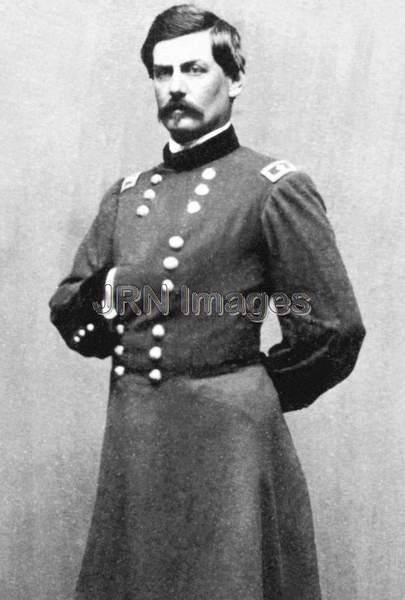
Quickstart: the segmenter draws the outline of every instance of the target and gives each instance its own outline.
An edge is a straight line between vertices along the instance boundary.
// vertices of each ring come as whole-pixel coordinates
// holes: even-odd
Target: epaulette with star
[[[128,189],[129,189],[135,186],[141,174],[141,172],[137,172],[135,173],[130,175],[126,177],[123,181],[121,185],[120,192],[121,193]]]
[[[271,181],[272,183],[276,182],[284,176],[289,173],[297,170],[297,168],[291,163],[285,160],[277,160],[270,163],[261,170],[261,174]]]

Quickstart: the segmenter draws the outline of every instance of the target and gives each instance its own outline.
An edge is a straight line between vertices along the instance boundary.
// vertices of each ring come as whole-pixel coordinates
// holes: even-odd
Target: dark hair
[[[201,9],[191,4],[175,5],[164,11],[155,18],[149,31],[141,50],[141,58],[147,69],[149,76],[153,79],[153,49],[158,42],[205,30],[210,30],[212,45],[212,53],[215,60],[221,67],[226,75],[235,80],[239,78],[239,74],[245,70],[245,59],[241,52],[241,40],[238,31],[232,26],[212,13]]]

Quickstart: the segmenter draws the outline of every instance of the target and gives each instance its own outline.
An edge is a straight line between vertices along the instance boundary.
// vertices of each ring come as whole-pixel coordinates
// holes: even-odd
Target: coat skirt
[[[311,512],[305,480],[273,385],[264,367],[259,364],[244,367],[230,373],[201,378],[173,377],[153,387],[141,374],[129,373],[120,378],[112,378],[96,505],[77,589],[77,600],[316,600],[320,598]]]

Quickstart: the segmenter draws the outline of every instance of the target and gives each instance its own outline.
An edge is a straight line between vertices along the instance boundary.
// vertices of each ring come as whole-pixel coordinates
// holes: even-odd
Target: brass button
[[[197,195],[202,196],[207,195],[209,192],[209,188],[207,184],[203,183],[201,183],[196,186],[195,190],[194,190]]]
[[[164,286],[168,292],[172,292],[173,291],[175,287],[173,281],[170,280],[170,279],[166,279],[162,281],[162,287]]]
[[[86,334],[86,333],[85,329],[82,328],[78,330],[78,334],[80,337],[84,337]]]
[[[163,179],[161,174],[157,173],[155,173],[151,176],[150,180],[153,185],[155,185],[159,184],[162,180]]]
[[[153,360],[160,360],[160,359],[162,356],[162,349],[158,346],[153,346],[149,351],[149,357]]]
[[[95,327],[93,323],[89,323],[86,325],[86,329],[90,332],[94,331]]]
[[[79,343],[81,340],[81,338],[77,335],[76,334],[73,338],[73,340],[75,343]]]
[[[187,206],[187,212],[190,214],[194,214],[200,211],[201,209],[201,205],[198,201],[194,200],[193,200],[189,202]]]
[[[156,196],[156,194],[154,190],[152,189],[148,189],[144,191],[143,197],[148,200],[153,200]]]
[[[114,349],[114,353],[119,356],[121,356],[124,352],[124,346],[120,345],[117,345]]]
[[[157,339],[162,339],[165,335],[165,330],[164,326],[160,324],[157,324],[153,326],[152,331],[152,335]]]
[[[125,372],[125,367],[121,365],[119,365],[114,368],[114,371],[117,376],[122,376]]]
[[[118,324],[116,327],[116,329],[117,333],[121,335],[125,332],[125,328],[123,324]]]
[[[182,248],[184,244],[184,239],[180,236],[176,235],[169,238],[169,245],[172,249],[176,249],[177,250]]]
[[[162,372],[158,369],[154,369],[149,372],[149,377],[151,381],[156,383],[162,380]]]
[[[148,206],[144,205],[139,205],[136,211],[136,213],[139,217],[143,217],[149,214],[150,210]]]
[[[179,266],[179,262],[177,258],[172,256],[167,256],[169,257],[165,257],[163,261],[163,265],[166,270],[174,270]]]
[[[211,180],[215,178],[216,174],[216,172],[214,168],[210,167],[207,167],[202,173],[202,178],[206,180]]]

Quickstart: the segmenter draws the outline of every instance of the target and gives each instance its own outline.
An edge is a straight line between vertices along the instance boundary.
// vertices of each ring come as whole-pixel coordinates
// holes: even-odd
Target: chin
[[[186,142],[204,135],[203,129],[200,123],[197,123],[190,119],[182,119],[176,122],[175,120],[171,119],[165,124],[165,126],[173,139],[179,143]]]
[[[189,142],[202,136],[205,132],[201,132],[199,129],[185,128],[173,128],[169,130],[170,134],[173,139],[177,142],[181,144]]]

